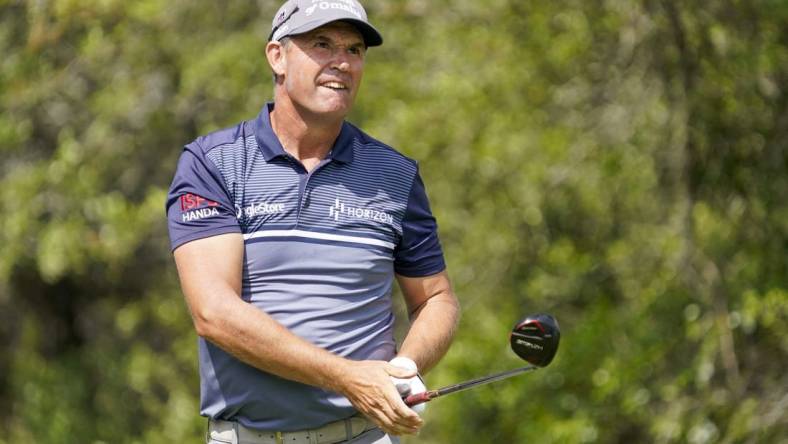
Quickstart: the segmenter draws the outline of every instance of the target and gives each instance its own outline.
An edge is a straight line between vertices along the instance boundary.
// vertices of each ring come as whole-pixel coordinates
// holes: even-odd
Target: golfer
[[[346,121],[360,87],[367,49],[382,44],[382,35],[369,23],[363,7],[356,0],[289,0],[276,12],[265,53],[274,77],[274,101],[265,105],[257,117],[199,138],[184,147],[167,200],[170,239],[181,284],[198,335],[202,415],[208,418],[207,443],[397,443],[399,435],[417,433],[423,424],[420,415],[402,402],[402,396],[426,390],[418,375],[433,367],[449,347],[460,313],[447,276],[436,225],[416,163]],[[393,337],[392,286],[396,277],[409,312],[410,328],[399,349]]]

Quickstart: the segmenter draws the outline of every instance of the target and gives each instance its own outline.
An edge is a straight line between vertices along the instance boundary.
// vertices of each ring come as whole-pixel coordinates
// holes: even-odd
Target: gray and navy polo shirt
[[[257,118],[199,138],[184,148],[166,201],[172,250],[192,240],[228,233],[241,233],[245,244],[242,289],[243,300],[264,311],[295,334],[338,355],[356,360],[389,360],[396,355],[390,294],[395,273],[410,277],[429,276],[446,268],[433,218],[416,163],[346,122],[328,156],[310,172],[284,150],[272,129],[269,116],[274,104],[267,104]],[[351,416],[356,412],[347,399],[333,392],[287,380],[259,370],[244,363],[200,337],[201,414],[213,418],[238,421],[247,427],[282,431],[308,429]]]

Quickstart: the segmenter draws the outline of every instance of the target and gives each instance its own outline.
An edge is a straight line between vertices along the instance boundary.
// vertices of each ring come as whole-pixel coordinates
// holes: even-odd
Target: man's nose
[[[332,67],[344,72],[348,71],[350,68],[350,57],[344,49],[339,50],[334,52],[333,57],[332,63]]]
[[[342,60],[335,63],[336,68],[341,71],[346,72],[350,69],[350,65],[347,60]]]

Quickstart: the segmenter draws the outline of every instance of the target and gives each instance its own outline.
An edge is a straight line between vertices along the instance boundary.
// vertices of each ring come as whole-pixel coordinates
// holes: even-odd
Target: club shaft
[[[507,371],[474,379],[449,386],[436,390],[439,396],[466,390],[482,385],[501,380],[526,372],[537,369],[538,367],[531,365]]]
[[[432,390],[414,395],[409,396],[404,399],[406,405],[411,406],[426,402],[437,397],[466,390],[481,385],[505,379],[519,374],[538,369],[539,367],[532,365],[527,366],[486,376],[463,382],[435,390]]]

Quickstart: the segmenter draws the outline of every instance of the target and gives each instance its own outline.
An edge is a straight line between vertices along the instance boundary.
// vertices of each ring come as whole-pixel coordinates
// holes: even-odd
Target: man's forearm
[[[460,315],[459,304],[451,292],[444,292],[429,299],[412,314],[411,325],[398,355],[407,357],[415,361],[421,373],[425,373],[435,365],[444,356],[452,341],[457,327]]]
[[[267,314],[242,300],[228,288],[228,294],[217,297],[199,313],[193,313],[198,334],[248,364],[262,370],[284,378],[335,391],[339,390],[336,384],[348,361],[308,342],[294,334]]]

